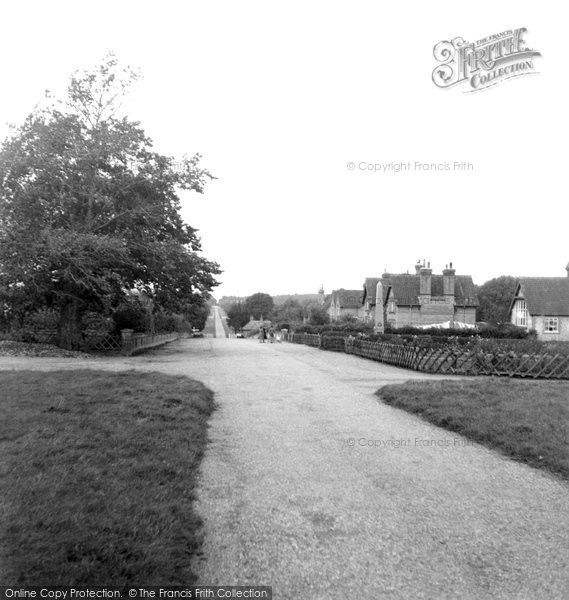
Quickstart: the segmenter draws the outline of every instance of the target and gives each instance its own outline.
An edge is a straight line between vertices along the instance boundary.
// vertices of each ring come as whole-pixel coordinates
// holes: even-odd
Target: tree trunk
[[[79,299],[74,298],[67,301],[61,308],[58,330],[59,347],[70,350],[81,350],[83,347],[83,339],[81,327],[81,316],[80,303]]]

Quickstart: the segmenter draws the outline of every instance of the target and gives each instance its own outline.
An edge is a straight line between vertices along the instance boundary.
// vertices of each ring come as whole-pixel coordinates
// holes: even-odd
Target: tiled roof
[[[419,305],[420,283],[420,276],[407,274],[402,275],[394,275],[390,276],[390,280],[392,288],[393,297],[397,305]],[[471,276],[457,275],[455,278],[455,304],[461,306],[477,306],[478,304],[476,289],[472,280]],[[443,296],[443,275],[431,275],[431,296]]]
[[[529,277],[519,279],[519,296],[525,298],[530,315],[565,316],[569,316],[569,277]]]
[[[359,308],[362,303],[362,290],[347,290],[343,289],[335,290],[332,293],[332,303],[338,302],[341,308]]]
[[[363,287],[362,305],[366,300],[369,296],[370,305],[375,305],[377,283],[382,280],[383,286],[383,301],[385,302],[389,285],[390,279],[384,277],[382,278],[366,278]]]

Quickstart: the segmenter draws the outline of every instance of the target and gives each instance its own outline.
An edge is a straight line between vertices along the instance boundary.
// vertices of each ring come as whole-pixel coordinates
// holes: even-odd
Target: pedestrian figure
[[[266,335],[266,331],[264,327],[261,327],[259,333],[259,339],[260,343],[265,343]]]
[[[269,337],[269,341],[270,343],[274,343],[275,339],[275,331],[273,327],[271,326],[269,329],[268,335]]]

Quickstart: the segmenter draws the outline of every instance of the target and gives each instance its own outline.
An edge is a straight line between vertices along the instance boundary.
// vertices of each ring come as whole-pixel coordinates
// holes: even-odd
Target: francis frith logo
[[[457,37],[449,41],[441,41],[434,46],[433,52],[438,64],[433,71],[432,78],[436,86],[443,88],[448,88],[462,84],[470,83],[465,92],[472,92],[486,89],[508,79],[536,73],[534,63],[534,58],[542,56],[539,52],[527,47],[524,37],[527,28],[517,28],[483,38],[475,42],[466,42],[462,37]]]

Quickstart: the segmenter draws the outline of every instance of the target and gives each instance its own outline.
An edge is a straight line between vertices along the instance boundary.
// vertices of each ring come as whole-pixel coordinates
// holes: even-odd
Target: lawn
[[[402,385],[390,385],[382,387],[377,393],[387,404],[416,414],[428,421],[503,452],[509,456],[533,466],[543,468],[569,478],[569,382],[539,381],[525,381],[497,378],[481,378],[474,380],[443,380],[428,382],[408,382]]]
[[[108,585],[192,584],[196,579],[190,568],[190,559],[199,550],[201,524],[193,509],[197,470],[206,444],[208,418],[214,407],[213,394],[200,383],[187,378],[152,373],[79,370],[54,372],[0,372],[0,567],[0,584],[21,585]]]

